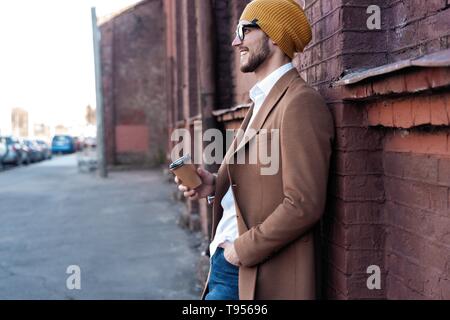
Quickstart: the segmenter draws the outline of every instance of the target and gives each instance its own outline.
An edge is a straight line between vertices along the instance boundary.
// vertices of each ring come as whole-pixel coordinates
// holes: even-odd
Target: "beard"
[[[246,64],[241,66],[240,68],[241,72],[245,73],[254,72],[267,58],[270,54],[270,50],[268,41],[270,40],[267,36],[262,42],[261,46],[257,50],[256,49],[254,54],[249,56],[248,61]]]

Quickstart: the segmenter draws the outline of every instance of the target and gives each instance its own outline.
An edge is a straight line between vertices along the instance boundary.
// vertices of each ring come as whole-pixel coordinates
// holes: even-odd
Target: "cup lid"
[[[182,166],[186,163],[188,163],[191,159],[189,154],[186,155],[176,160],[169,165],[169,169],[172,170]]]

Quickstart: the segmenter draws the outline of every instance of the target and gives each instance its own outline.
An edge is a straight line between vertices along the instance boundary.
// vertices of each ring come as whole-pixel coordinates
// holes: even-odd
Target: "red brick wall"
[[[407,1],[389,0],[384,10],[389,20],[389,24],[386,29],[387,35],[387,41],[389,48],[389,62],[396,61],[437,51],[448,47],[450,35],[450,31],[448,26],[449,16],[448,10],[450,3],[448,0],[430,0],[426,1],[414,0]]]
[[[330,83],[357,68],[369,68],[406,58],[447,48],[449,29],[442,26],[443,20],[450,21],[450,13],[444,1],[425,2],[415,1],[392,1],[387,4],[381,1],[306,1],[306,11],[313,27],[313,40],[302,55],[298,56],[295,61],[303,76],[322,93],[334,115],[337,136],[330,179],[329,202],[322,224],[323,248],[323,286],[325,297],[342,299],[363,298],[448,298],[448,293],[443,286],[447,285],[449,258],[448,241],[439,230],[428,227],[429,234],[423,230],[417,217],[422,217],[435,226],[438,220],[445,230],[449,226],[446,218],[437,218],[428,211],[448,217],[448,187],[439,182],[439,163],[447,163],[445,151],[448,147],[447,135],[433,131],[426,133],[414,131],[409,134],[415,138],[410,142],[415,151],[406,149],[395,127],[411,127],[422,124],[445,125],[448,133],[448,115],[446,111],[446,94],[432,93],[414,95],[416,91],[434,87],[434,84],[446,82],[448,69],[433,70],[426,73],[404,70],[388,76],[376,78],[348,88],[331,88]],[[366,29],[366,7],[372,3],[381,6],[382,29],[370,31]],[[380,266],[382,274],[382,290],[368,290],[366,268],[373,264]],[[409,170],[413,177],[403,177],[404,164]],[[418,162],[426,157],[422,168],[418,171]],[[362,100],[373,96],[382,97],[367,102]],[[401,13],[397,11],[401,7],[407,11]],[[389,95],[403,93],[403,97]],[[391,163],[396,158],[396,167]]]
[[[107,148],[107,159],[109,164],[155,165],[161,163],[165,154],[167,129],[166,122],[165,69],[164,59],[165,51],[164,17],[161,13],[163,9],[161,0],[149,0],[142,2],[109,20],[101,26],[102,38],[102,47],[104,58],[102,62],[105,105]],[[129,141],[131,146],[136,144],[129,135],[130,132],[147,133],[146,137],[134,137],[139,141],[146,144],[146,149],[126,148],[123,143]],[[124,127],[131,128],[127,131],[117,130]],[[123,133],[124,137],[116,136]],[[140,130],[143,126],[147,130]]]
[[[233,91],[234,85],[234,77],[232,76],[234,51],[231,45],[233,35],[230,31],[235,24],[232,14],[233,10],[232,9],[236,1],[224,0],[216,0],[214,3],[214,17],[216,24],[216,29],[214,42],[215,46],[216,86],[219,89],[216,93],[216,103],[217,109],[230,108],[234,103]]]
[[[386,198],[386,204],[385,208],[387,233],[386,248],[386,267],[389,271],[388,276],[388,298],[450,299],[450,240],[449,233],[450,227],[449,202],[450,170],[449,172],[450,154],[448,147],[449,129],[443,131],[433,132],[421,132],[415,131],[406,135],[395,131],[388,133],[384,157]]]
[[[183,76],[182,80],[183,96],[183,105],[185,117],[192,117],[199,114],[198,104],[197,83],[197,48],[196,27],[195,6],[191,5],[188,0],[181,0],[182,12],[182,24],[180,41],[183,41],[183,55],[182,60]]]
[[[114,94],[114,68],[115,66],[113,58],[114,49],[113,48],[114,23],[111,21],[101,25],[100,29],[101,33],[101,62],[102,82],[104,110],[104,122],[105,138],[105,146],[106,162],[109,164],[115,164],[115,123]]]
[[[449,211],[450,152],[448,127],[450,118],[448,98],[449,68],[423,68],[407,69],[363,81],[355,85],[337,87],[332,84],[341,77],[361,68],[366,69],[448,48],[450,12],[448,1],[319,0],[305,0],[305,10],[313,29],[313,39],[303,53],[297,54],[293,62],[303,77],[323,95],[334,117],[336,136],[331,168],[326,211],[320,224],[321,238],[321,282],[322,296],[329,299],[412,298],[450,298],[448,280],[450,276]],[[247,1],[243,0],[214,1],[216,28],[215,50],[216,66],[216,92],[217,110],[249,102],[248,91],[255,82],[254,75],[240,73],[238,56],[231,46],[236,24]],[[381,9],[381,30],[368,30],[366,24],[369,15],[365,12],[369,5],[379,5]],[[366,285],[369,265],[378,265],[381,270],[381,290],[369,290]],[[217,117],[219,121],[225,121],[224,127],[236,127],[243,117],[231,112]]]

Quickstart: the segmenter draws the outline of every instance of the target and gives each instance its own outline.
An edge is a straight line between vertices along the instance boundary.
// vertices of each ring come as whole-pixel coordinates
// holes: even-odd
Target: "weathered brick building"
[[[382,0],[305,0],[302,4],[313,28],[313,39],[303,53],[296,55],[294,62],[302,77],[322,94],[334,116],[336,132],[326,211],[320,225],[321,237],[321,281],[322,297],[329,299],[450,299],[450,100],[450,22],[450,1]],[[166,161],[170,150],[170,133],[177,128],[185,128],[193,132],[210,128],[236,128],[247,111],[249,101],[248,90],[256,83],[252,74],[241,74],[238,65],[239,58],[231,46],[235,27],[241,12],[248,0],[154,0],[142,2],[147,6],[163,5],[165,14],[151,17],[160,20],[154,23],[165,28],[165,52],[157,51],[158,65],[166,70],[156,69],[166,85],[158,84],[158,94],[165,90],[168,132],[163,137],[169,146]],[[187,225],[208,237],[210,232],[209,207],[202,201],[187,201],[184,219]],[[370,290],[367,286],[367,268],[373,264],[381,269],[381,289]],[[366,11],[371,4],[380,7],[381,28],[369,29],[366,20],[372,15]],[[191,143],[201,149],[202,143]],[[218,166],[208,166],[213,172]],[[124,109],[124,115],[132,111]]]
[[[166,99],[164,86],[165,80],[165,51],[164,47],[165,39],[163,11],[163,4],[161,0],[150,0],[141,2],[111,16],[100,24],[103,97],[105,117],[106,155],[107,164],[111,166],[118,165],[147,166],[157,165],[165,161],[167,137],[167,116]]]

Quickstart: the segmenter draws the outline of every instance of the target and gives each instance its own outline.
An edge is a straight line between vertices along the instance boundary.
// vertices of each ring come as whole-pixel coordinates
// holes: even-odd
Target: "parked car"
[[[29,164],[31,160],[29,154],[29,148],[18,139],[12,136],[6,136],[2,138],[4,138],[6,142],[7,146],[7,150],[8,150],[6,155],[3,159],[3,163],[12,163],[18,165],[20,165],[24,163]]]
[[[52,152],[53,154],[58,153],[71,153],[75,152],[75,145],[74,140],[71,136],[67,135],[55,135],[52,140]]]
[[[29,149],[29,154],[31,162],[36,162],[40,161],[44,159],[44,154],[43,154],[41,146],[36,143],[35,141],[28,139],[24,139],[23,142]]]
[[[77,151],[77,152],[82,150],[82,141],[80,137],[73,137],[75,146],[75,151]]]
[[[0,169],[4,168],[3,167],[3,158],[7,155],[8,149],[6,141],[6,138],[2,137],[0,137]]]
[[[90,149],[96,148],[96,138],[94,137],[86,137],[83,142],[83,147],[86,148],[92,148]]]
[[[45,141],[41,140],[36,140],[36,142],[41,148],[43,153],[44,159],[51,159],[52,157],[52,152],[50,147]]]

